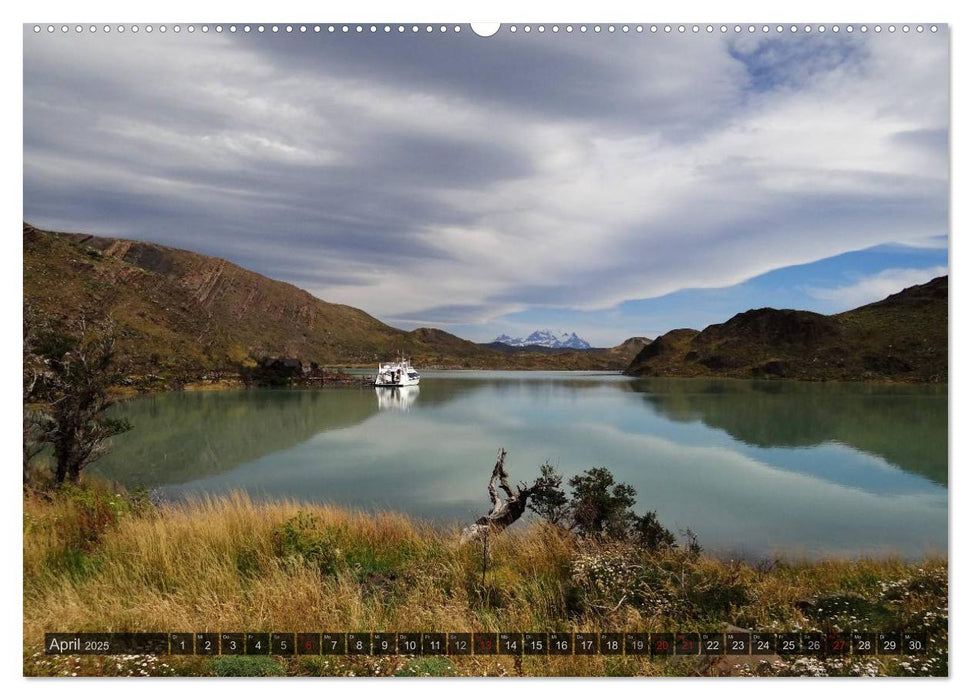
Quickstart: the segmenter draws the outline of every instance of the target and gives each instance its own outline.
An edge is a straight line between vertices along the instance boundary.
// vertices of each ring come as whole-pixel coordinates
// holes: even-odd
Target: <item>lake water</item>
[[[512,481],[532,481],[547,460],[567,477],[601,465],[638,490],[638,510],[656,510],[661,521],[674,531],[691,527],[706,550],[750,556],[898,555],[911,558],[947,550],[947,387],[693,379],[632,379],[614,374],[563,372],[427,372],[419,387],[396,390],[355,387],[318,390],[255,390],[165,393],[126,401],[114,409],[130,419],[134,430],[115,439],[114,450],[91,469],[129,486],[158,487],[174,501],[190,493],[244,490],[256,498],[284,498],[340,504],[363,509],[390,509],[437,521],[468,523],[488,510],[487,483],[498,447],[505,446]]]

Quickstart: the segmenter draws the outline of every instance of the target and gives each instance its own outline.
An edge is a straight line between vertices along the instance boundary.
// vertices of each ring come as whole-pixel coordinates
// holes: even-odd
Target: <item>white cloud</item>
[[[842,310],[847,310],[883,299],[908,287],[925,283],[934,278],[948,274],[944,265],[920,269],[886,269],[879,273],[859,280],[852,284],[829,289],[813,288],[808,290],[809,294],[818,299],[833,302]]]
[[[474,79],[460,89],[418,77],[408,81],[391,74],[391,66],[353,75],[323,60],[308,70],[277,60],[273,53],[227,37],[98,37],[79,45],[72,37],[25,36],[25,214],[37,225],[135,236],[212,252],[258,270],[271,261],[277,277],[289,274],[325,300],[355,305],[383,318],[419,319],[431,324],[479,323],[525,307],[608,309],[625,300],[654,297],[688,287],[727,287],[773,269],[889,242],[918,244],[947,232],[947,153],[932,139],[902,135],[939,133],[948,127],[946,37],[852,37],[852,60],[799,72],[794,83],[756,92],[730,38],[545,37],[560,53],[525,58],[595,67],[616,80],[606,102],[593,101],[603,85],[562,76],[557,96],[573,109],[562,114],[528,98],[537,85],[509,76],[509,93],[522,90],[525,98],[497,101],[477,92]],[[435,318],[432,310],[445,306],[469,309],[466,319]],[[776,54],[812,37],[775,37]],[[340,42],[361,41],[362,61],[377,39],[341,37]],[[460,155],[434,160],[426,143]],[[470,177],[487,154],[496,154],[481,177]]]

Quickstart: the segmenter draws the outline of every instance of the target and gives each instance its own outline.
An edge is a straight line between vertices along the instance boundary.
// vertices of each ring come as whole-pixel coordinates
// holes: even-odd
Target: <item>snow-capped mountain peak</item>
[[[549,329],[535,331],[524,338],[518,337],[514,338],[504,334],[497,337],[493,342],[501,343],[512,346],[521,347],[532,345],[553,348],[590,349],[590,344],[573,333],[564,333],[557,335]]]

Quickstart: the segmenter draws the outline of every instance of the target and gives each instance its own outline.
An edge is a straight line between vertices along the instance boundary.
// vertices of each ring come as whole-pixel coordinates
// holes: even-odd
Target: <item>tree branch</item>
[[[495,484],[496,480],[499,479],[504,472],[504,463],[506,452],[503,448],[500,448],[497,457],[496,463],[489,481],[488,490],[491,502],[495,511],[501,504]]]
[[[474,524],[467,527],[462,534],[462,542],[482,539],[491,533],[499,533],[520,518],[526,509],[528,498],[536,491],[546,486],[549,480],[544,477],[537,479],[532,486],[527,486],[525,482],[520,481],[515,494],[509,486],[507,473],[504,466],[506,451],[501,447],[488,485],[488,490],[492,506],[489,514],[479,518]],[[496,487],[497,479],[501,489],[505,492],[506,498],[501,498]]]

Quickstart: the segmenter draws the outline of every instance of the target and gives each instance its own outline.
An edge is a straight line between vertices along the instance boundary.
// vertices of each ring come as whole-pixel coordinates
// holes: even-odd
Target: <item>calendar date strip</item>
[[[854,655],[921,655],[927,653],[927,635],[923,633],[897,632],[791,633],[729,632],[626,633],[618,632],[327,632],[279,633],[186,632],[182,633],[45,633],[45,653],[52,655],[180,655],[408,655],[455,656],[474,655],[559,656],[612,655],[634,656],[747,655],[811,655],[824,657]]]

